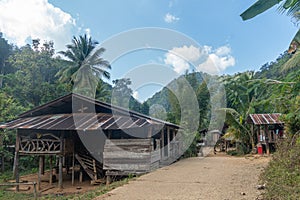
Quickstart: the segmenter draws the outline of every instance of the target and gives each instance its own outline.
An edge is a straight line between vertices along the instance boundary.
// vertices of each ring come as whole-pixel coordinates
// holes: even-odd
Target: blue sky
[[[112,63],[113,70],[111,71],[112,79],[125,77],[131,70],[141,66],[155,65],[152,67],[158,70],[157,66],[166,66],[178,74],[182,74],[187,67],[187,61],[197,61],[196,68],[205,72],[221,74],[230,74],[241,71],[250,70],[257,70],[265,63],[274,60],[288,48],[289,43],[298,29],[292,22],[291,18],[277,11],[276,7],[248,21],[242,21],[239,15],[252,4],[254,0],[171,0],[58,0],[0,0],[0,30],[9,41],[18,45],[23,45],[32,38],[40,38],[44,40],[54,40],[56,50],[64,50],[65,45],[71,42],[72,36],[87,33],[101,43],[110,40],[114,36],[127,31],[149,27],[163,28],[172,31],[176,31],[181,36],[190,38],[193,42],[184,39],[172,46],[163,44],[164,48],[160,51],[156,49],[145,49],[128,53],[120,57]],[[133,30],[132,37],[126,42],[133,42],[137,36]],[[158,42],[164,43],[167,37],[156,37]],[[154,88],[163,83],[153,81]],[[139,97],[141,101],[148,97],[144,94]],[[203,57],[204,53],[211,62],[207,62]],[[209,68],[212,62],[217,70]],[[151,76],[156,77],[163,74],[159,72]],[[148,96],[153,95],[153,88],[152,92],[148,92]],[[112,50],[104,46],[108,52]],[[178,54],[185,59],[178,58]],[[177,37],[175,33],[172,37]]]

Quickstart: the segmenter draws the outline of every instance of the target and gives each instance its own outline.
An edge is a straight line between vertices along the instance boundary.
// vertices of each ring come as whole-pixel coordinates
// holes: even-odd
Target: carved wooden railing
[[[29,154],[54,154],[61,153],[61,142],[60,138],[52,134],[48,133],[49,134],[37,134],[37,138],[31,138],[27,136],[20,136],[20,146],[19,151],[20,153]]]

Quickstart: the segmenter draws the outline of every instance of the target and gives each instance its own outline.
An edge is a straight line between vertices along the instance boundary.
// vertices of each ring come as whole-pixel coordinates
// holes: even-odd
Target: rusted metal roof
[[[98,130],[109,130],[139,128],[144,128],[153,125],[161,126],[162,124],[151,120],[135,117],[124,116],[108,114],[82,113],[76,113],[72,114],[66,114],[50,115],[38,116],[34,117],[20,118],[2,125],[0,125],[0,128],[5,129],[24,129],[47,130],[81,130],[85,131]]]
[[[103,102],[84,96],[79,94],[71,93],[69,94],[49,102],[45,104],[32,109],[20,115],[19,114],[19,118],[37,117],[49,115],[55,116],[56,115],[60,116],[60,115],[76,113],[76,114],[84,112],[84,115],[88,115],[94,113],[93,115],[97,114],[112,114],[117,116],[121,116],[130,117],[134,119],[137,118],[154,122],[159,124],[163,124],[177,129],[181,128],[177,125],[172,123],[157,119],[151,117],[137,112]]]
[[[278,118],[282,115],[279,113],[274,113],[272,114],[250,114],[248,118],[248,122],[256,125],[260,125],[277,124],[285,124]],[[250,120],[252,121],[249,121]]]

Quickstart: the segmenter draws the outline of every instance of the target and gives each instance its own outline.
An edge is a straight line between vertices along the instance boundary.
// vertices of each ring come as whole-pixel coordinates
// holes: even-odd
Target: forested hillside
[[[76,57],[81,48],[75,49],[76,45],[90,49],[85,52],[91,52],[97,43],[86,36],[74,37],[71,44],[67,46],[67,52],[55,52],[54,45],[50,40],[42,43],[38,40],[33,40],[31,44],[20,47],[9,44],[0,34],[0,97],[0,123],[13,119],[20,113],[47,102],[61,96],[74,91],[87,96],[93,95],[94,91],[89,88],[96,87],[95,97],[100,100],[131,109],[149,115],[149,109],[156,107],[152,105],[160,105],[163,109],[152,109],[150,114],[155,117],[185,126],[190,134],[197,135],[197,131],[207,128],[210,123],[216,121],[218,116],[212,116],[212,102],[222,98],[218,89],[217,85],[221,83],[225,86],[226,96],[226,105],[218,110],[219,114],[226,114],[225,123],[229,128],[231,134],[244,143],[249,151],[253,146],[253,137],[249,132],[249,128],[246,122],[246,117],[252,113],[283,113],[289,128],[292,132],[297,132],[299,128],[299,115],[300,67],[296,58],[300,56],[296,53],[291,60],[292,55],[285,52],[274,61],[264,64],[257,72],[251,71],[242,72],[232,75],[212,76],[199,72],[187,73],[172,81],[165,87],[142,104],[132,97],[133,92],[130,88],[131,79],[123,79],[113,80],[113,87],[104,81],[110,77],[109,70],[111,66],[106,61],[101,59],[101,54],[106,50],[101,48],[96,57],[85,55],[85,57]],[[87,58],[93,64],[90,68],[79,68]],[[4,143],[14,143],[9,134],[1,133],[4,137]],[[77,84],[79,77],[91,85],[85,88]],[[219,80],[214,85],[207,86],[207,80]],[[196,110],[188,108],[197,101]],[[98,70],[93,65],[100,65],[105,68]],[[189,155],[195,153],[193,148]],[[68,61],[64,58],[69,56]],[[222,126],[217,128],[222,130]]]
[[[168,86],[175,84],[174,83],[178,80],[176,79],[175,79],[172,81],[165,87],[160,91],[156,93],[150,98],[145,102],[150,106],[156,104],[162,105],[165,109],[168,113],[169,112],[171,111],[171,107],[169,101],[169,91]],[[195,92],[201,83],[202,83],[204,74],[199,72],[194,72],[189,74],[187,72],[184,76],[191,86],[192,86],[194,90]]]

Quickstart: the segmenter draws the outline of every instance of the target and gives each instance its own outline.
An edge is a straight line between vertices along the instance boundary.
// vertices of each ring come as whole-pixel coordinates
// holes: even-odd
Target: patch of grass
[[[39,199],[46,200],[52,199],[61,200],[71,200],[69,199],[76,200],[89,200],[93,199],[98,196],[102,195],[116,188],[126,184],[131,180],[135,178],[133,177],[129,177],[131,178],[125,178],[121,180],[112,183],[108,186],[104,185],[98,185],[100,186],[96,188],[98,189],[93,190],[80,194],[75,194],[62,196],[52,195],[48,195],[39,197]],[[0,200],[20,199],[25,200],[33,199],[33,194],[29,194],[13,192],[9,191],[4,191],[5,187],[1,187],[3,188],[0,188]]]
[[[75,200],[92,199],[96,197],[104,194],[116,188],[124,185],[128,183],[130,179],[131,180],[134,178],[125,178],[125,179],[118,181],[112,183],[108,186],[103,185],[99,186],[99,188],[93,191],[88,192],[78,196],[75,196],[73,199]]]
[[[116,188],[126,184],[131,180],[134,178],[132,177],[128,178],[126,178],[112,183],[108,186],[104,185],[99,185],[99,187],[97,187],[97,189],[86,192],[81,194],[77,194],[62,196],[57,196],[49,195],[41,197],[40,199],[46,200],[50,199],[63,200],[89,200],[93,199],[98,196],[102,195]]]
[[[266,184],[266,189],[264,195],[264,199],[269,200],[296,200],[300,199],[300,139],[299,135],[291,135],[286,139],[278,144],[277,150],[278,151],[274,153],[273,158],[265,170],[260,176],[261,182]]]

